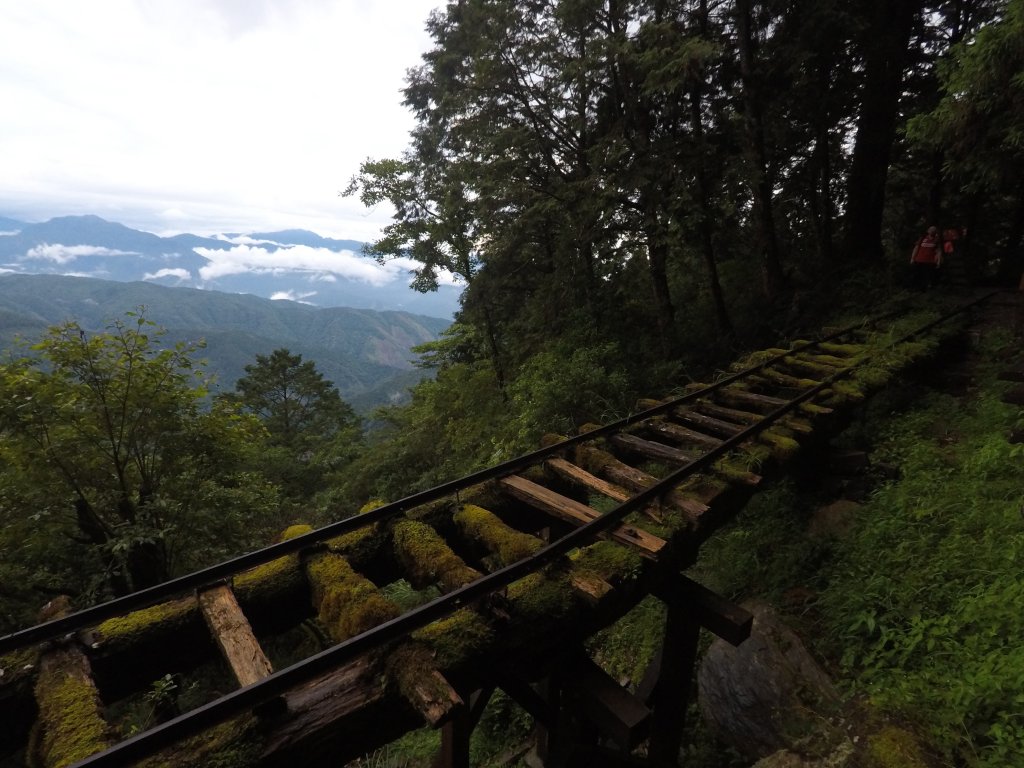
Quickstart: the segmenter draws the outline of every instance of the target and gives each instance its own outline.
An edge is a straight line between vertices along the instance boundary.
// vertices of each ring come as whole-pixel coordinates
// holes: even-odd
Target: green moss
[[[740,461],[734,455],[730,455],[725,458],[719,459],[713,466],[715,473],[719,475],[729,484],[743,484],[748,485],[756,482],[756,476]]]
[[[396,555],[405,569],[411,583],[420,588],[436,582],[444,591],[451,591],[478,578],[480,574],[465,564],[448,546],[432,527],[416,521],[401,520],[392,527],[392,534]]]
[[[233,581],[233,589],[239,601],[261,600],[268,599],[276,595],[304,588],[305,580],[298,553],[279,558],[236,575]]]
[[[188,623],[199,620],[198,605],[194,596],[174,601],[159,604],[102,622],[97,628],[100,639],[106,647],[118,645],[129,645],[144,641],[153,636],[163,636]]]
[[[905,730],[892,726],[887,726],[877,733],[868,737],[868,744],[866,760],[866,768],[926,768],[929,764],[925,758],[914,736]]]
[[[535,572],[509,585],[506,595],[514,611],[514,622],[519,623],[538,623],[561,619],[569,615],[575,608],[575,602],[570,581],[565,573],[556,570],[547,572]]]
[[[851,358],[859,356],[866,350],[865,346],[857,344],[846,344],[830,342],[824,342],[817,345],[817,348],[829,354],[843,358]]]
[[[297,524],[289,527],[282,532],[279,538],[280,541],[284,541],[292,539],[305,534],[310,533],[314,530],[313,527],[307,524]]]
[[[206,729],[200,734],[186,739],[165,751],[138,763],[138,768],[249,768],[257,764],[262,751],[263,743],[258,720],[249,714]]]
[[[803,360],[817,363],[835,368],[845,369],[850,365],[850,361],[835,355],[825,354],[813,354],[806,352],[797,354],[797,358]]]
[[[38,647],[34,646],[29,648],[25,648],[0,656],[0,689],[9,691],[26,680],[33,678],[37,674],[40,655]]]
[[[335,641],[341,641],[367,630],[399,615],[400,611],[397,605],[385,597],[372,582],[354,571],[350,565],[343,557],[330,553],[322,553],[309,558],[307,569],[314,605],[318,610],[318,617]]]
[[[592,573],[605,581],[614,584],[636,577],[641,571],[644,560],[633,550],[609,541],[601,541],[576,551],[569,557],[574,571]]]
[[[809,416],[817,416],[828,415],[830,410],[827,406],[821,405],[811,402],[803,402],[797,408],[797,410]]]
[[[827,389],[826,402],[840,406],[847,403],[856,402],[861,402],[864,398],[864,390],[852,381],[836,381]]]
[[[52,768],[70,765],[107,748],[112,744],[108,725],[101,716],[102,705],[95,687],[89,679],[75,673],[69,673],[60,663],[51,670],[44,671],[37,682],[36,697],[39,708],[39,716],[36,726],[39,731],[34,738],[40,764]]]
[[[454,521],[468,537],[483,544],[487,550],[496,556],[501,566],[509,565],[533,554],[543,547],[543,541],[533,536],[521,532],[507,525],[491,512],[476,505],[464,504],[454,516]]]
[[[420,642],[432,651],[437,666],[444,670],[452,669],[472,659],[488,648],[494,642],[495,632],[490,623],[474,610],[464,607],[444,619],[437,621],[411,634],[414,641]]]
[[[443,717],[457,702],[457,695],[442,675],[438,673],[435,661],[428,649],[416,643],[405,643],[389,653],[385,661],[385,671],[388,682],[430,722]]]
[[[326,545],[330,551],[343,555],[355,564],[365,564],[371,562],[383,548],[387,540],[383,526],[378,523],[375,523],[327,540]]]
[[[775,428],[770,428],[760,433],[758,437],[759,440],[769,445],[773,456],[780,462],[787,461],[797,454],[800,448],[799,444],[791,435],[786,433],[783,429]]]

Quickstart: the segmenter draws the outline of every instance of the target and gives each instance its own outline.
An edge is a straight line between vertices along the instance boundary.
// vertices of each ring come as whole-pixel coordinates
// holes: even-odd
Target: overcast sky
[[[397,157],[406,145],[412,118],[400,102],[405,73],[430,46],[424,25],[431,9],[444,3],[437,0],[0,0],[0,214],[35,222],[59,215],[91,213],[158,234],[262,231],[298,227],[334,237],[369,240],[389,221],[389,210],[367,211],[355,200],[337,196],[365,157]]]

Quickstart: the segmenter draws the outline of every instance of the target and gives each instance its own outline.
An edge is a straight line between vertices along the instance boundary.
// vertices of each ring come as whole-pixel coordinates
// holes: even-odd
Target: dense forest
[[[419,347],[420,365],[434,374],[413,389],[411,404],[378,410],[370,431],[311,361],[282,348],[252,361],[232,392],[210,395],[197,346],[165,343],[155,316],[129,311],[98,334],[66,322],[0,366],[0,632],[31,624],[41,603],[62,592],[82,606],[120,595],[267,542],[291,522],[319,524],[349,516],[371,499],[395,499],[535,447],[544,432],[572,434],[583,424],[627,414],[641,396],[661,395],[715,371],[746,351],[846,318],[868,315],[879,302],[910,289],[909,251],[927,226],[958,230],[954,254],[973,281],[1014,281],[1021,275],[1024,230],[1024,0],[754,2],[750,0],[457,0],[427,21],[434,46],[408,75],[404,100],[417,122],[401,157],[366,160],[346,190],[368,205],[390,202],[395,218],[368,250],[381,259],[409,255],[422,263],[414,287],[429,292],[445,268],[465,283],[461,311],[442,339]],[[879,685],[889,683],[870,642],[849,662],[867,664]],[[936,746],[968,765],[956,743]],[[850,552],[850,569],[870,553]]]

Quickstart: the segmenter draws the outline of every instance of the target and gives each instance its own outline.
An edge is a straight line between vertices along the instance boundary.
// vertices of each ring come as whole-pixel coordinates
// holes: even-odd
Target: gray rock
[[[827,675],[810,655],[796,634],[782,623],[766,603],[752,600],[743,606],[755,616],[751,637],[737,648],[717,638],[702,659],[698,675],[700,709],[706,722],[722,740],[752,759],[763,758],[784,749],[819,757],[830,754],[843,736],[827,721],[840,707],[839,697]]]

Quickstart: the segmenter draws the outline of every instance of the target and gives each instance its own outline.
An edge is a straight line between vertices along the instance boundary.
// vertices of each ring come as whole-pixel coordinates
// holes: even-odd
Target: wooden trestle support
[[[38,767],[156,765],[335,766],[360,757],[423,723],[442,731],[438,768],[468,767],[470,737],[492,693],[499,688],[531,714],[537,723],[536,753],[546,766],[676,764],[701,627],[737,645],[750,633],[751,616],[682,575],[706,538],[744,504],[760,483],[811,441],[828,437],[840,406],[857,402],[901,367],[930,351],[925,344],[890,346],[865,379],[845,375],[863,361],[870,348],[860,340],[799,351],[772,350],[753,357],[773,363],[700,397],[641,406],[657,413],[610,433],[599,430],[552,451],[540,461],[384,518],[365,511],[372,523],[291,551],[179,597],[88,625],[0,658],[0,718],[25,740],[25,712],[35,721],[27,750]],[[219,653],[236,678],[239,689],[153,730],[118,743],[104,707],[167,675],[191,670]],[[665,604],[667,617],[660,652],[636,690],[625,690],[587,657],[583,642],[652,593]],[[314,617],[333,647],[277,673],[259,641]],[[408,631],[384,632],[408,618],[380,587],[403,578],[416,589],[434,587],[462,603],[426,617]],[[543,560],[566,532],[585,526],[639,493],[644,503],[601,534]],[[667,467],[686,467],[695,457],[741,439],[739,446],[648,501],[645,494]],[[817,388],[766,429],[747,438],[746,429],[809,387]],[[514,570],[501,589],[473,592],[473,586]],[[296,526],[283,539],[301,543],[317,532]],[[535,558],[539,567],[519,574],[516,567]],[[359,645],[377,632],[383,642]]]

